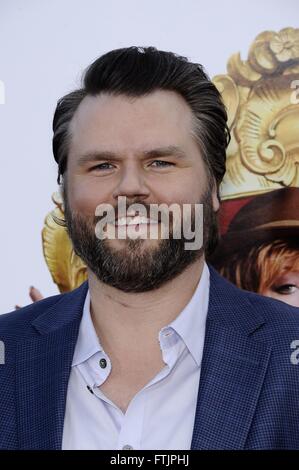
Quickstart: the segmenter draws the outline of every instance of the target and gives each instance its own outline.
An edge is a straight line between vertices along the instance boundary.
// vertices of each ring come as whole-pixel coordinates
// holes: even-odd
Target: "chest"
[[[165,366],[165,364],[161,357],[151,361],[146,361],[130,360],[122,362],[114,361],[112,359],[112,368],[110,373],[106,380],[99,388],[105,395],[109,399],[125,413],[133,397],[149,383]]]

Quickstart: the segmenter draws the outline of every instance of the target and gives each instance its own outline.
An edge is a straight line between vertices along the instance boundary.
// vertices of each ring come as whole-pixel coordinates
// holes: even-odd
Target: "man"
[[[65,222],[75,250],[88,266],[88,281],[72,292],[48,298],[0,318],[1,339],[5,345],[5,364],[0,367],[0,447],[4,449],[256,449],[299,448],[299,401],[298,397],[299,375],[296,346],[299,339],[299,319],[297,309],[278,301],[240,290],[223,279],[204,259],[215,248],[218,236],[216,215],[219,208],[219,186],[225,171],[225,152],[229,139],[225,110],[218,92],[201,67],[180,56],[150,48],[131,47],[110,52],[96,60],[86,72],[83,87],[60,100],[54,116],[53,152],[58,165],[65,208]],[[174,204],[191,206],[191,221],[196,227],[195,207],[204,204],[203,244],[196,249],[186,249],[186,236],[174,237],[179,218],[173,217],[170,223],[169,238],[163,238],[165,225],[162,215],[151,220],[150,209],[155,204],[165,204],[164,208]],[[136,239],[132,237],[100,238],[110,228],[130,227],[140,234]],[[117,210],[113,219],[109,214],[104,232],[98,233],[97,225],[102,219],[98,211],[105,204]],[[131,203],[139,203],[146,209],[147,218],[140,218]],[[119,216],[118,202],[126,197],[126,217]],[[158,238],[147,236],[151,224],[158,226]]]

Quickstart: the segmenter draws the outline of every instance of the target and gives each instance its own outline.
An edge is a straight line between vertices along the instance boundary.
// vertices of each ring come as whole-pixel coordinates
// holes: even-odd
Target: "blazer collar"
[[[248,296],[244,296],[244,292],[226,280],[208,263],[207,264],[210,272],[209,317],[215,321],[220,322],[222,326],[242,331],[246,334],[251,334],[257,329],[265,323],[261,314],[252,304],[248,298]],[[53,305],[42,314],[35,319],[32,324],[37,331],[42,335],[55,331],[73,321],[81,319],[85,299],[88,289],[88,282],[86,281],[78,288],[66,294],[62,295],[58,302]],[[249,316],[247,308],[251,310],[251,314]],[[242,305],[242,309],[237,308]]]
[[[209,308],[209,319],[220,323],[223,328],[227,328],[238,331],[247,335],[251,335],[265,323],[265,321],[260,310],[256,308],[250,300],[250,295],[257,295],[238,288],[223,277],[209,264],[208,265],[210,272],[210,285]]]
[[[88,288],[88,283],[86,280],[80,287],[68,293],[62,295],[57,303],[54,304],[42,314],[35,319],[32,323],[32,326],[42,335],[53,332],[73,321],[80,320],[82,315],[84,303]]]

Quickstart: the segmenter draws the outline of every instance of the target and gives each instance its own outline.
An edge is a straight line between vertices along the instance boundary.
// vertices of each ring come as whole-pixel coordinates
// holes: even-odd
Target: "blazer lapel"
[[[61,449],[65,408],[67,389],[73,355],[76,342],[88,283],[84,283],[80,288],[61,297],[59,301],[34,320],[31,325],[35,328],[33,337],[26,339],[17,348],[16,372],[17,413],[19,438],[19,449]]]
[[[269,345],[254,340],[254,332],[265,323],[253,305],[247,299],[244,294],[222,278],[209,265],[211,278],[210,291],[210,300],[207,321],[205,342],[199,387],[197,404],[191,449],[240,449],[244,448],[246,440],[254,414],[266,372],[271,351]]]

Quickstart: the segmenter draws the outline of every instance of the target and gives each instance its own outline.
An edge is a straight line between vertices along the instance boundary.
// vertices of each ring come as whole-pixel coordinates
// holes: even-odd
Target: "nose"
[[[142,173],[142,169],[138,168],[137,165],[130,165],[123,169],[118,184],[115,189],[113,193],[113,198],[117,199],[120,196],[126,196],[127,198],[138,199],[145,199],[149,196],[150,192],[146,184],[144,175]]]

